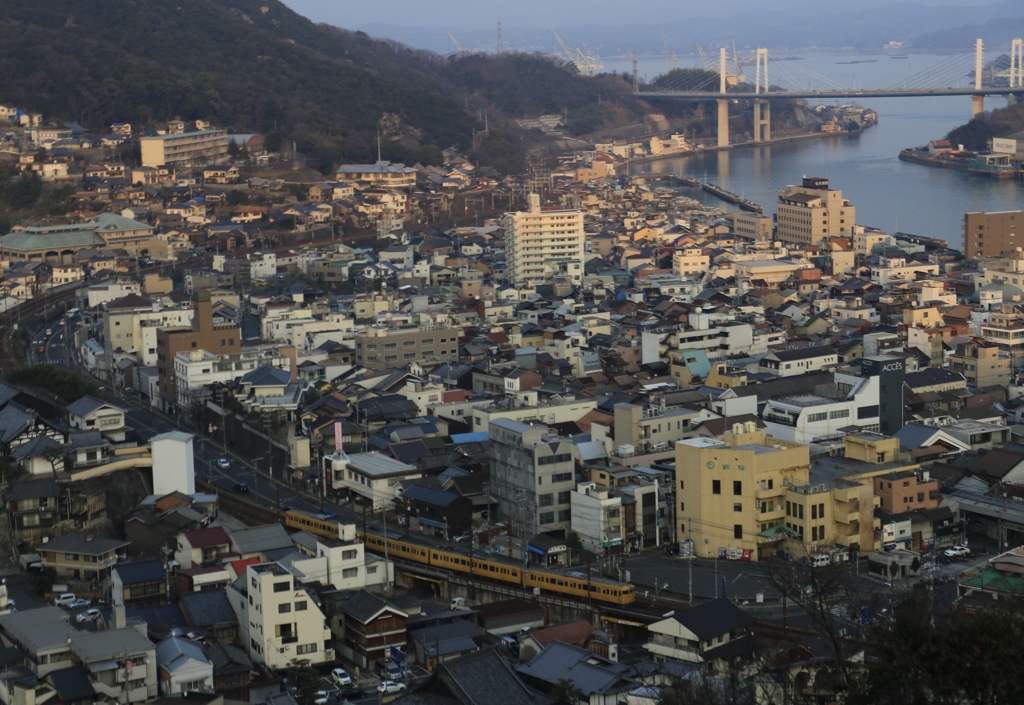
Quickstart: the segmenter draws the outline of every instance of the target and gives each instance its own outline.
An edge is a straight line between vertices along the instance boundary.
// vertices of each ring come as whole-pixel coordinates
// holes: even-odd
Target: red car
[[[36,352],[41,354],[45,352],[45,346],[43,345],[39,345]]]

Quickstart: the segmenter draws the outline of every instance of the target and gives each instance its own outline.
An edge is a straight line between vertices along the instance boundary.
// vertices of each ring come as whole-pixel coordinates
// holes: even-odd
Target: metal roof
[[[371,477],[380,477],[420,472],[418,468],[388,457],[376,452],[364,453],[349,455],[349,468]]]

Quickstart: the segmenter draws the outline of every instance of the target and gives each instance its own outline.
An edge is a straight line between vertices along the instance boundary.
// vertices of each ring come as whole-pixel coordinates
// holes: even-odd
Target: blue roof
[[[478,432],[459,434],[453,434],[451,437],[453,443],[458,444],[477,442],[484,442],[489,441],[489,432],[485,431]]]
[[[114,568],[120,577],[123,583],[128,584],[164,580],[166,576],[165,566],[161,559],[154,559],[145,561],[118,565]]]
[[[443,490],[422,485],[414,484],[407,488],[400,496],[411,500],[423,502],[437,506],[446,507],[460,497],[457,494]]]

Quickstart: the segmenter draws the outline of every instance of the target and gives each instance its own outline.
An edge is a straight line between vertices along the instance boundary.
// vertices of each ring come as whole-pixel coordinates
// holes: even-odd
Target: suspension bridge
[[[984,96],[1003,95],[1012,100],[1024,94],[1024,40],[1018,38],[1003,46],[988,49],[990,56],[1009,56],[1009,66],[1000,70],[994,61],[986,71],[984,60],[985,48],[978,38],[974,51],[944,56],[934,64],[903,79],[897,84],[880,88],[850,88],[817,72],[807,70],[785,57],[775,55],[765,48],[756,49],[755,81],[752,86],[745,81],[737,59],[734,73],[729,74],[726,48],[721,47],[719,62],[705,61],[702,72],[671,72],[649,90],[639,90],[634,79],[635,96],[648,99],[673,99],[691,101],[717,101],[718,111],[717,120],[718,146],[729,147],[729,102],[741,100],[753,100],[753,133],[755,142],[770,141],[770,101],[780,99],[812,99],[816,100],[940,96],[970,96],[972,100],[972,117],[984,112]],[[769,59],[776,78],[769,82]]]

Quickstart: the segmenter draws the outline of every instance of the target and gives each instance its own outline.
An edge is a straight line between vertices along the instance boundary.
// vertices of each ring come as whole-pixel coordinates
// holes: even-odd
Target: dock
[[[708,192],[724,201],[738,205],[743,210],[758,213],[762,213],[763,209],[761,205],[744,198],[725,189],[711,182],[704,182],[701,186],[703,190]]]

